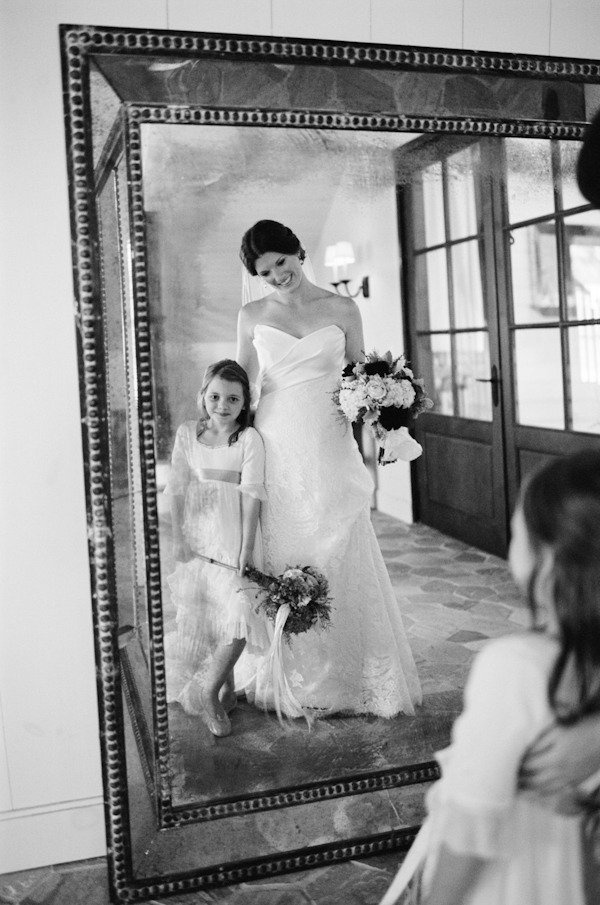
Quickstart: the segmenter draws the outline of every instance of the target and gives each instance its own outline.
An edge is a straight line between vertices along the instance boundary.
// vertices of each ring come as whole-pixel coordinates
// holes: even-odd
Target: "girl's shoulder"
[[[545,679],[549,672],[559,651],[559,645],[556,639],[542,632],[523,631],[493,639],[486,643],[476,656],[472,670],[472,677],[478,679],[482,677],[509,676],[515,678],[525,675],[531,677],[534,673]]]
[[[255,428],[251,426],[247,426],[240,434],[237,441],[248,446],[258,446],[262,447],[264,444],[261,436]]]
[[[177,429],[176,434],[176,438],[178,437],[185,440],[196,438],[197,426],[197,420],[188,420],[181,423]]]

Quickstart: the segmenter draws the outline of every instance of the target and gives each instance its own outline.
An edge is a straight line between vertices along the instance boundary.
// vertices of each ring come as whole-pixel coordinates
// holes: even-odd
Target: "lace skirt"
[[[341,419],[332,402],[332,378],[323,378],[270,394],[260,402],[255,423],[265,442],[267,501],[261,514],[265,569],[276,575],[291,565],[314,565],[328,578],[332,600],[332,622],[326,630],[315,629],[294,638],[284,652],[286,675],[296,698],[305,706],[323,712],[373,713],[390,718],[401,711],[410,714],[421,700],[421,690],[414,661],[404,630],[399,599],[395,596],[369,516],[373,485],[348,424]],[[262,707],[273,708],[271,690],[255,680],[245,691]],[[240,662],[239,680],[256,675],[256,661],[249,657]]]

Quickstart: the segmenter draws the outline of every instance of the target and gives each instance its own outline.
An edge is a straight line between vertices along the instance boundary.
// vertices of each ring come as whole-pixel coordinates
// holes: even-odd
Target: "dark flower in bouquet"
[[[403,354],[395,359],[389,351],[383,357],[374,352],[367,355],[364,362],[352,362],[344,368],[339,384],[333,395],[334,403],[347,420],[366,424],[380,447],[378,461],[383,465],[399,460],[410,461],[421,455],[422,447],[409,435],[408,428],[420,413],[433,407],[433,402],[427,397],[422,379],[416,379]]]
[[[301,634],[318,625],[323,628],[329,624],[331,605],[328,582],[324,575],[310,566],[288,567],[280,576],[272,576],[250,567],[246,570],[246,576],[258,586],[257,597],[261,597],[256,607],[256,612],[264,612],[273,623],[277,622],[278,614],[285,616],[282,633],[288,643],[292,635]]]

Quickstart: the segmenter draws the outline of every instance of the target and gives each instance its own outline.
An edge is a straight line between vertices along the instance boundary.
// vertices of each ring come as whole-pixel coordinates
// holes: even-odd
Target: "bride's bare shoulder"
[[[355,301],[351,298],[337,294],[339,293],[332,293],[333,298],[327,300],[331,306],[332,310],[342,323],[348,324],[352,323],[357,317],[360,317],[360,311]]]
[[[239,310],[239,323],[248,326],[254,326],[263,317],[269,302],[269,295],[265,297],[251,301],[244,305]]]

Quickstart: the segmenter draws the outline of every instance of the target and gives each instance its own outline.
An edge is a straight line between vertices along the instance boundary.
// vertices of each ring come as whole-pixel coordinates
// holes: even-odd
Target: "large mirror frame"
[[[532,56],[254,36],[201,34],[63,25],[61,37],[83,441],[103,769],[112,900],[127,901],[248,880],[407,847],[414,836],[415,826],[312,844],[308,835],[301,849],[257,853],[235,861],[230,856],[235,847],[224,832],[224,854],[213,863],[187,863],[156,871],[156,861],[134,865],[134,849],[175,851],[186,839],[201,851],[200,825],[218,817],[248,822],[252,812],[286,808],[317,808],[329,800],[428,781],[437,775],[435,761],[422,762],[290,788],[173,812],[167,780],[169,767],[160,586],[149,317],[147,300],[145,230],[141,177],[141,126],[146,122],[453,134],[467,136],[580,139],[591,111],[584,92],[596,99],[600,75],[598,62]],[[136,685],[122,676],[115,597],[115,537],[113,533],[108,415],[109,408],[102,311],[102,266],[96,200],[99,189],[97,176],[120,142],[124,143],[128,189],[127,207],[135,320],[135,353],[138,378],[137,425],[140,455],[152,678],[155,704],[151,727],[137,727],[139,748],[151,747],[144,781],[133,780],[126,754],[126,728],[122,693],[131,694]],[[419,79],[445,75],[476,79],[488,88],[536,79],[542,102],[539,115],[519,114],[518,102],[499,115],[497,105],[435,109],[426,92],[415,92],[405,106],[396,96],[396,110],[370,109],[364,98],[353,107],[351,89],[338,109],[295,108],[257,109],[252,100],[221,104],[176,98],[123,96],[121,81],[116,113],[100,162],[94,157],[94,115],[89,81],[95,60],[119,57],[225,61],[307,67],[334,67],[349,78],[358,71],[406,73],[416,87]],[[557,96],[576,85],[581,94],[583,116],[560,118]],[[135,785],[153,790],[153,799],[133,799]]]

